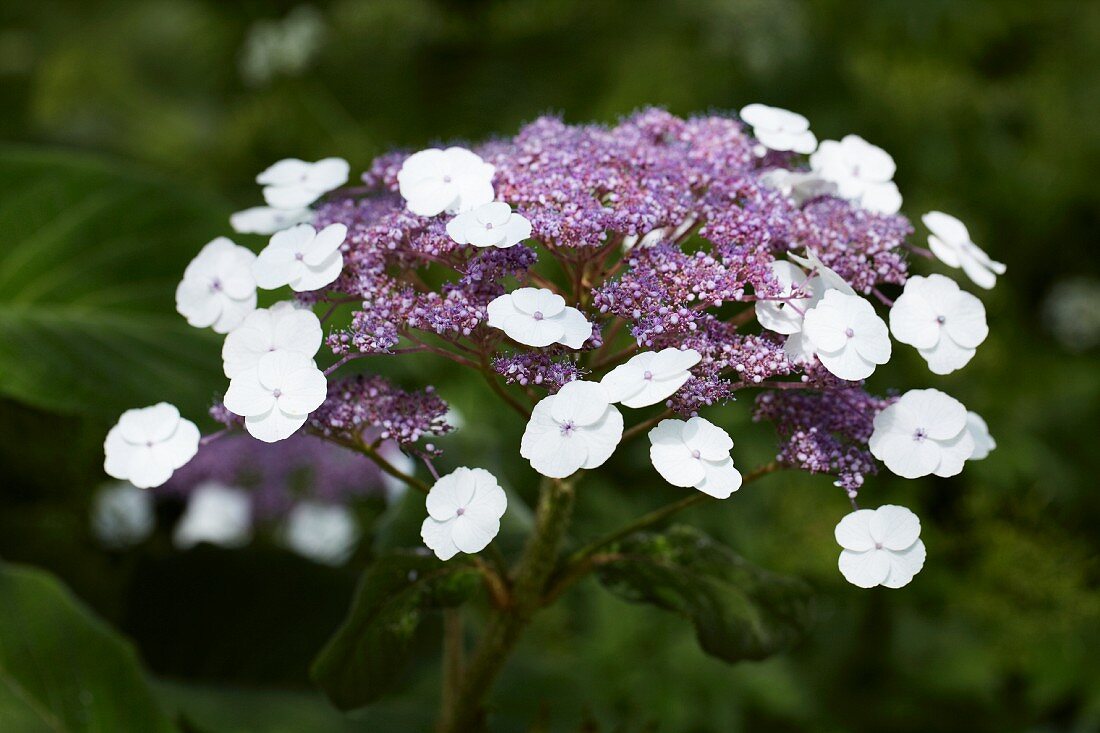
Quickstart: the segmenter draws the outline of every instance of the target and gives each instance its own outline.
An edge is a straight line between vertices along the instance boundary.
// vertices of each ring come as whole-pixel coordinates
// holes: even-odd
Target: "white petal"
[[[644,372],[642,367],[636,362],[637,356],[626,363],[614,368],[604,376],[600,383],[604,386],[610,402],[622,402],[640,393],[647,386],[643,377]],[[652,356],[652,352],[638,356]]]
[[[178,548],[185,549],[201,542],[206,542],[226,547],[239,547],[247,544],[251,536],[251,509],[248,496],[244,491],[213,482],[204,482],[193,489],[185,512],[176,526],[173,541]]]
[[[580,349],[592,336],[593,331],[592,325],[579,310],[567,306],[554,320],[560,323],[564,334],[560,337],[559,342],[572,349]]]
[[[898,433],[880,433],[877,428],[868,444],[872,454],[884,463],[890,471],[902,477],[911,479],[929,475],[940,465],[941,451],[936,441],[927,439],[921,441],[915,440],[912,436]]]
[[[443,521],[438,521],[428,516],[423,522],[421,528],[421,536],[426,546],[434,552],[439,559],[445,561],[455,556],[460,551],[452,537],[454,518]]]
[[[467,510],[485,513],[498,518],[504,514],[507,508],[507,496],[494,475],[485,469],[475,468],[469,469],[475,483],[475,492]]]
[[[172,476],[173,469],[168,462],[160,459],[152,448],[138,445],[131,454],[126,478],[133,484],[139,488],[151,488],[162,485]]]
[[[550,403],[550,415],[559,424],[571,423],[577,426],[590,425],[602,419],[610,405],[607,393],[603,386],[599,383],[580,380],[576,380],[566,384],[551,398],[547,398]]]
[[[307,208],[292,210],[278,209],[266,206],[259,206],[250,208],[234,213],[230,218],[230,225],[236,232],[266,235],[270,235],[281,230],[300,223],[307,223],[312,220],[313,212]]]
[[[179,411],[175,406],[165,402],[160,402],[155,405],[143,408],[127,410],[121,415],[117,424],[122,437],[131,443],[140,444],[148,442],[158,442],[168,439],[175,431],[181,419]]]
[[[521,456],[529,460],[533,468],[544,475],[554,478],[563,478],[572,474],[582,466],[588,457],[588,447],[586,442],[575,439],[576,430],[569,436],[564,435],[561,427],[553,419],[550,414],[553,397],[548,397],[536,404],[521,440],[520,451]]]
[[[924,214],[921,218],[926,227],[945,244],[954,248],[963,243],[970,241],[970,235],[965,225],[956,217],[937,211],[932,211]]]
[[[174,471],[189,462],[197,453],[201,437],[198,427],[192,421],[181,419],[172,435],[166,439],[154,445],[153,449],[158,459],[162,461]]]
[[[323,333],[319,318],[311,310],[300,308],[289,307],[280,311],[272,322],[273,336],[272,343],[276,348],[301,353],[312,358],[320,348],[323,338]]]
[[[639,408],[664,402],[683,386],[691,377],[691,373],[685,371],[677,377],[662,379],[638,380],[637,384],[641,384],[641,389],[629,397],[620,400],[624,406],[632,408]]]
[[[347,226],[338,222],[327,226],[317,233],[311,242],[307,244],[303,252],[303,260],[307,266],[316,267],[329,260],[330,255],[338,250],[345,240],[347,235]]]
[[[505,226],[505,236],[502,243],[496,246],[506,248],[519,243],[531,237],[532,233],[532,226],[529,220],[518,214],[512,214]]]
[[[696,489],[717,499],[725,499],[740,488],[742,481],[741,475],[734,466],[732,459],[727,455],[723,460],[717,461],[704,460],[700,461],[705,471],[705,476],[703,480],[695,485]]]
[[[452,538],[456,546],[465,553],[475,553],[481,551],[489,544],[499,531],[499,519],[490,519],[484,522],[477,521],[475,517],[465,514],[454,519],[452,526]]]
[[[902,552],[886,552],[890,565],[890,569],[886,578],[882,581],[882,585],[889,588],[899,588],[908,584],[923,567],[926,556],[925,544],[919,540]]]
[[[830,373],[844,380],[855,381],[866,379],[875,371],[876,364],[863,358],[852,344],[847,346],[835,352],[826,352],[819,349],[816,352],[818,358]]]
[[[263,195],[266,203],[270,206],[282,209],[299,209],[309,206],[322,194],[300,184],[290,184],[288,185],[274,185],[263,188]]]
[[[870,588],[881,584],[887,577],[890,571],[891,563],[886,551],[873,549],[865,552],[855,552],[848,550],[843,550],[839,556],[838,567],[847,581],[859,587]]]
[[[254,437],[264,442],[272,443],[288,438],[303,426],[309,415],[292,415],[284,413],[278,407],[274,407],[265,414],[245,417],[245,429]]]
[[[288,282],[295,292],[308,292],[321,289],[335,281],[339,276],[343,268],[343,254],[338,250],[329,255],[327,259],[314,266],[308,265],[301,269],[301,274]]]
[[[973,282],[984,289],[991,289],[995,286],[996,280],[996,275],[983,263],[980,260],[963,250],[959,258],[962,269]]]
[[[891,181],[870,185],[866,188],[860,199],[861,206],[866,209],[873,212],[890,215],[897,214],[902,204],[902,197],[895,183]]]
[[[991,451],[996,448],[996,443],[991,435],[984,419],[975,412],[969,411],[967,419],[967,429],[973,440],[976,447],[968,460],[981,460],[987,457]]]
[[[652,465],[665,480],[674,486],[685,487],[693,487],[705,481],[707,473],[702,460],[693,457],[690,450],[681,441],[674,444],[658,442],[654,442],[650,449],[650,457]]]
[[[460,244],[470,243],[468,234],[478,223],[474,212],[465,212],[454,217],[447,223],[446,230],[451,239]]]
[[[347,182],[350,170],[350,166],[346,160],[338,157],[330,157],[313,162],[306,173],[306,185],[311,189],[320,193],[325,193],[339,187]]]
[[[734,444],[732,439],[726,431],[703,418],[697,416],[689,419],[684,425],[681,436],[684,443],[689,449],[699,451],[701,457],[707,460],[721,460],[728,457]]]
[[[298,415],[307,414],[317,409],[324,401],[327,395],[327,381],[325,375],[317,368],[309,365],[288,374],[283,379],[281,385],[282,393],[277,399],[278,408],[287,414]]]
[[[440,521],[444,521],[455,517],[458,509],[463,508],[470,504],[475,494],[477,487],[477,476],[465,467],[461,467],[439,478],[432,486],[426,499],[426,507],[430,516]]]
[[[615,451],[622,437],[623,429],[623,419],[621,414],[614,406],[610,406],[600,420],[594,424],[582,427],[578,431],[580,438],[585,441],[587,449],[585,460],[581,467],[588,469],[595,469],[607,461]]]
[[[835,527],[834,534],[837,543],[844,549],[857,552],[864,552],[870,550],[874,547],[874,540],[871,536],[869,524],[875,510],[861,509],[852,512],[843,517]]]
[[[940,456],[940,462],[934,472],[938,477],[949,477],[959,474],[962,470],[966,460],[970,458],[975,448],[975,443],[969,431],[965,430],[957,436],[949,440],[934,441],[939,446]]]
[[[918,423],[932,439],[943,440],[953,438],[966,428],[966,409],[958,400],[936,389],[923,389],[921,390],[911,390],[901,397],[899,404],[903,404],[905,409],[911,411]]]
[[[926,279],[916,275],[906,283],[905,290],[896,300],[889,313],[890,331],[898,341],[923,349],[934,347],[939,339],[940,327],[936,319],[938,315],[932,303],[923,297],[914,281],[922,282]]]
[[[231,412],[239,416],[262,415],[271,410],[275,404],[275,399],[270,390],[260,384],[257,370],[251,369],[233,378],[223,399],[224,406]]]
[[[548,289],[524,287],[511,292],[512,303],[518,311],[529,315],[540,313],[545,318],[553,317],[564,311],[566,307],[564,298]]]
[[[945,375],[964,367],[976,353],[975,349],[959,347],[949,336],[944,335],[934,347],[929,349],[921,349],[919,353],[927,361],[930,371],[936,374]]]
[[[122,438],[121,429],[117,425],[108,432],[104,442],[104,471],[111,477],[124,480],[128,478],[129,467],[135,453],[139,446]]]
[[[557,319],[545,319],[537,320],[531,316],[523,313],[516,313],[506,317],[498,324],[491,323],[502,330],[511,338],[519,343],[534,347],[541,348],[557,342],[564,336],[564,323]]]
[[[908,508],[896,505],[884,505],[875,510],[868,524],[870,534],[874,541],[881,543],[887,550],[900,551],[905,550],[914,544],[919,537],[921,528],[919,518]]]
[[[256,182],[262,185],[285,185],[295,183],[305,178],[311,165],[305,161],[295,158],[288,158],[276,162],[256,176]]]
[[[699,363],[702,355],[694,349],[687,349],[683,350],[672,347],[658,352],[650,364],[649,369],[655,376],[662,379],[677,378],[684,372]]]
[[[984,306],[979,299],[967,292],[958,291],[953,299],[947,305],[944,325],[944,329],[954,342],[961,346],[969,348],[975,348],[983,342],[988,334],[988,328]]]

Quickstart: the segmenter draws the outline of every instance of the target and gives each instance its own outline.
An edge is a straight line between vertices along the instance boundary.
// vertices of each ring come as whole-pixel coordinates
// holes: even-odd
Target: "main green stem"
[[[463,681],[440,722],[440,733],[474,733],[485,729],[486,721],[485,700],[504,663],[540,606],[547,583],[555,567],[560,546],[568,525],[574,501],[573,483],[552,479],[544,479],[541,486],[533,532],[515,569],[510,605],[492,613],[481,639],[463,673]]]

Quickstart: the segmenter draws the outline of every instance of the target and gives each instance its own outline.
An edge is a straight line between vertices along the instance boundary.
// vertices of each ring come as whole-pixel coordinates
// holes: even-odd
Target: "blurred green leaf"
[[[9,148],[0,149],[0,231],[5,231],[5,245],[0,250],[0,393],[38,407],[61,412],[112,415],[126,408],[146,405],[164,398],[188,410],[201,410],[209,401],[218,382],[217,342],[213,335],[190,328],[174,309],[174,290],[188,261],[204,243],[226,228],[225,211],[219,204],[180,187],[130,172],[93,158],[68,153]]]
[[[408,658],[411,642],[426,612],[457,606],[474,594],[481,583],[478,571],[456,560],[444,564],[431,555],[409,552],[396,552],[381,557],[365,572],[348,616],[314,661],[311,672],[314,680],[338,708],[348,710],[366,706],[392,688]]]
[[[132,647],[71,596],[52,576],[34,569],[0,563],[0,683],[0,720],[5,733],[112,731],[170,732],[176,729],[156,703]]]
[[[801,580],[777,575],[752,565],[728,548],[692,527],[676,525],[663,533],[640,533],[620,542],[617,551],[623,557],[600,567],[597,577],[610,591],[631,602],[649,603],[684,616],[694,625],[699,644],[706,653],[730,663],[746,660],[761,660],[792,647],[802,636],[811,621],[810,590]]]

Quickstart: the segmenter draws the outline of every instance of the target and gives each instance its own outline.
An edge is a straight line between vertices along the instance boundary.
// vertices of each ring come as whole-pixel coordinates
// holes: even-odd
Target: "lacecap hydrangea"
[[[904,394],[864,385],[896,352],[911,347],[931,364],[929,379],[965,366],[987,334],[984,307],[975,296],[933,270],[935,257],[988,289],[1005,270],[974,243],[962,222],[938,210],[924,216],[930,250],[915,242],[890,154],[855,134],[820,142],[803,116],[755,103],[738,114],[680,118],[658,109],[643,110],[613,126],[568,124],[556,117],[537,118],[511,139],[382,155],[349,187],[349,165],[339,159],[281,161],[259,175],[267,203],[232,218],[237,232],[271,236],[257,251],[220,237],[188,268],[178,294],[180,312],[194,325],[226,333],[226,399],[214,409],[226,432],[245,432],[270,443],[303,431],[367,455],[387,474],[428,494],[424,540],[443,560],[490,545],[508,505],[499,481],[484,469],[454,463],[442,480],[433,463],[444,461],[431,439],[448,431],[446,398],[428,385],[398,385],[375,375],[338,376],[344,364],[367,355],[403,358],[416,354],[452,361],[528,423],[521,439],[502,434],[536,471],[557,481],[600,468],[624,443],[648,435],[655,472],[673,492],[698,491],[722,501],[758,475],[782,467],[832,475],[853,511],[837,527],[841,572],[855,585],[901,587],[924,565],[918,519],[902,507],[862,510],[856,500],[866,478],[884,466],[903,477],[952,476],[993,445],[984,422],[954,398],[926,385]],[[127,412],[106,443],[108,474],[145,485],[165,481],[197,448],[199,435],[172,409]],[[773,423],[781,441],[773,464],[741,474],[734,438],[722,427],[724,411],[751,411],[756,421]],[[396,466],[377,449],[390,440],[423,465]],[[257,308],[256,289],[276,289],[286,300],[273,307]],[[349,303],[351,318],[336,323],[331,315]]]

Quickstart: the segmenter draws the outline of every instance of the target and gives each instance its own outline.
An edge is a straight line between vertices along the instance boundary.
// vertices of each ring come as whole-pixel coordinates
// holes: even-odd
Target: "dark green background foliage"
[[[965,371],[936,379],[908,347],[870,381],[873,389],[938,385],[986,417],[1001,448],[954,480],[871,478],[862,495],[867,504],[905,503],[921,514],[930,561],[904,591],[859,591],[838,576],[832,530],[847,504],[828,479],[778,473],[681,520],[726,543],[755,566],[802,579],[812,590],[816,624],[794,649],[764,661],[729,665],[701,653],[691,623],[650,605],[626,602],[589,578],[538,620],[497,686],[495,718],[501,731],[990,731],[1090,731],[1100,729],[1100,492],[1096,245],[1100,240],[1100,3],[1021,0],[516,0],[490,3],[431,0],[320,0],[304,11],[291,2],[188,0],[4,2],[0,17],[0,139],[17,145],[0,159],[0,462],[0,557],[46,568],[137,645],[164,711],[189,731],[425,731],[436,707],[438,618],[430,614],[407,650],[411,663],[398,691],[350,718],[337,713],[309,681],[309,662],[347,613],[358,573],[380,549],[415,543],[421,508],[362,507],[368,542],[345,570],[321,569],[260,541],[240,553],[173,552],[164,529],[136,551],[115,556],[95,547],[86,530],[89,497],[101,481],[101,437],[121,404],[150,401],[145,373],[165,375],[166,362],[188,373],[162,397],[191,404],[222,388],[214,361],[207,378],[173,355],[182,323],[171,310],[173,276],[231,210],[260,202],[253,175],[278,157],[342,155],[359,171],[386,148],[506,134],[545,111],[606,123],[649,103],[684,115],[762,101],[804,112],[822,139],[856,132],[892,152],[910,216],[935,207],[956,214],[1008,272],[985,300],[992,334]],[[484,391],[425,358],[402,365],[367,364],[414,384],[431,381],[466,416],[467,428],[441,441],[444,466],[484,465],[503,477],[512,494],[500,543],[508,553],[525,531],[535,480],[515,454],[519,421],[488,406]],[[31,620],[104,646],[99,664],[119,657],[117,699],[148,701],[132,682],[128,655],[46,578],[16,567],[0,574],[0,679],[20,677],[9,659],[14,626]],[[637,444],[582,485],[570,542],[585,541],[682,493],[656,480]],[[774,453],[774,435],[750,422],[745,400],[709,415],[733,433],[739,466],[758,466]],[[263,25],[292,15],[299,36],[318,40],[313,53],[271,53]],[[1075,315],[1048,298],[1069,282],[1094,293]],[[52,346],[96,356],[97,391]],[[37,665],[74,665],[77,649],[41,643]],[[0,721],[2,731],[55,730],[32,713]],[[92,330],[111,347],[91,348],[80,329],[105,318],[115,331]],[[19,161],[34,159],[83,174],[24,172]],[[52,609],[48,615],[13,610],[23,593]],[[94,249],[83,263],[67,257],[75,246]],[[41,237],[35,217],[52,223],[53,237]],[[19,274],[19,248],[36,258]],[[14,699],[0,687],[0,717]],[[137,340],[147,352],[114,347]]]

